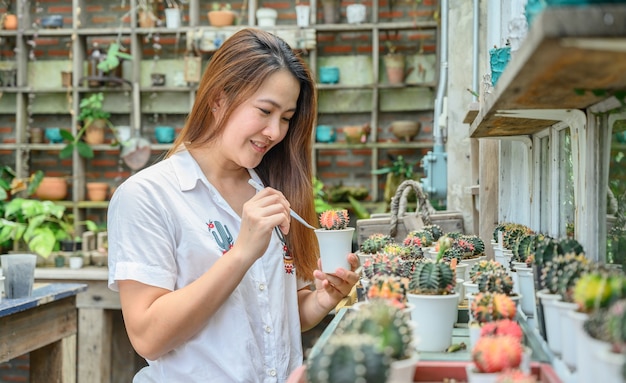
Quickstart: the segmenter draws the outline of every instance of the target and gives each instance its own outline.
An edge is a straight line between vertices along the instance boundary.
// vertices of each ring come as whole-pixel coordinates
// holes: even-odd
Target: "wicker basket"
[[[456,211],[437,211],[433,208],[418,182],[414,180],[406,180],[400,184],[390,204],[390,213],[384,214],[375,214],[367,219],[360,219],[356,221],[357,237],[358,246],[371,235],[377,233],[390,234],[396,241],[401,241],[411,231],[419,229],[425,225],[434,224],[440,225],[444,233],[449,232],[459,232],[464,233],[463,217],[461,213]],[[410,214],[406,212],[408,194],[412,191],[416,192],[417,198],[417,206],[416,211]]]

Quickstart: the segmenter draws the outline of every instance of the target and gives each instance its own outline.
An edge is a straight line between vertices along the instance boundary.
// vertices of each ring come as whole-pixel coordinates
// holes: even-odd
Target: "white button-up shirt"
[[[133,175],[118,188],[109,205],[108,218],[109,264],[109,287],[117,292],[117,281],[128,279],[170,290],[180,289],[196,280],[218,260],[236,240],[242,220],[208,181],[191,155],[184,150]],[[229,383],[284,382],[292,370],[302,364],[301,332],[297,300],[297,289],[305,286],[303,282],[298,283],[291,258],[285,251],[280,233],[275,230],[265,255],[254,263],[236,289],[196,336],[157,360],[148,360],[149,365],[136,375],[134,382],[188,383],[193,382]],[[250,169],[251,177],[261,183],[256,173]]]

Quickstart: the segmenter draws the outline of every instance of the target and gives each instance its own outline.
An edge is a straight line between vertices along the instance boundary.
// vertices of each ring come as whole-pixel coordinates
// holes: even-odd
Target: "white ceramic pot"
[[[351,4],[346,7],[346,15],[348,23],[353,24],[358,24],[364,22],[366,17],[366,9],[365,5],[361,4]]]
[[[179,8],[165,8],[166,27],[172,29],[178,28],[180,27],[181,17],[181,13]]]
[[[574,325],[572,317],[569,315],[569,311],[574,311],[578,309],[578,305],[576,303],[559,300],[552,303],[556,308],[558,312],[561,334],[560,338],[561,342],[561,356],[563,361],[568,367],[573,368],[576,364],[576,337],[573,336],[574,332]]]
[[[452,332],[458,316],[458,294],[442,295],[429,295],[413,294],[409,293],[407,296],[408,302],[414,306],[411,316],[411,320],[416,325],[415,330],[416,348],[418,351],[431,352],[442,352],[448,348],[452,341]]]
[[[392,361],[389,372],[389,375],[385,383],[412,383],[414,380],[415,371],[417,363],[419,360],[419,353],[415,353],[411,358],[400,360],[396,360]]]
[[[519,292],[522,296],[521,304],[520,304],[522,312],[528,317],[536,318],[536,309],[535,286],[533,272],[531,268],[524,268],[518,267],[516,270],[517,278],[519,286],[518,288]]]
[[[500,374],[501,373],[485,373],[477,371],[474,363],[469,363],[466,365],[467,383],[496,383]]]
[[[295,6],[296,12],[296,18],[297,26],[300,27],[307,27],[309,26],[310,14],[310,7],[307,5],[297,5]]]
[[[83,258],[81,257],[70,257],[69,260],[69,267],[72,269],[78,269],[82,268],[83,264]]]
[[[314,230],[319,244],[322,267],[322,271],[326,273],[335,273],[336,269],[340,267],[345,269],[350,270],[350,265],[347,259],[348,254],[352,252],[352,240],[355,229],[351,227],[340,230],[332,230],[318,229]]]
[[[560,317],[558,309],[554,304],[555,301],[561,300],[561,296],[558,294],[550,294],[547,290],[537,291],[537,297],[540,301],[542,306],[544,319],[547,342],[549,347],[556,355],[560,356],[562,351],[561,348],[561,340]]]
[[[257,26],[276,26],[276,20],[278,15],[276,10],[272,8],[267,8],[264,7],[257,9],[256,13],[257,21]]]

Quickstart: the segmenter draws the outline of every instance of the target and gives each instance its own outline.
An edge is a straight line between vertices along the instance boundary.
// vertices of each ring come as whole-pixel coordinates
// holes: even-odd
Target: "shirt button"
[[[261,284],[263,283],[259,284],[259,289],[260,291],[264,291],[265,289],[265,284]]]
[[[272,330],[270,326],[266,326],[265,328],[265,332],[268,333],[270,333]]]
[[[271,369],[270,371],[269,369],[269,375],[273,377],[274,377],[278,374],[277,373],[275,369]]]

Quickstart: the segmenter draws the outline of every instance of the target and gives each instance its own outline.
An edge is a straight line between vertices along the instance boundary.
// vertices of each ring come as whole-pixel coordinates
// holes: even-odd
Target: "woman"
[[[277,36],[255,29],[245,29],[233,34],[213,55],[200,83],[195,104],[182,131],[164,160],[132,176],[118,188],[110,203],[108,218],[109,252],[109,287],[119,292],[127,332],[135,350],[150,363],[135,376],[134,382],[285,382],[291,372],[302,364],[301,332],[314,327],[348,293],[358,278],[354,271],[358,262],[354,254],[347,255],[353,270],[338,269],[332,276],[318,271],[318,247],[313,231],[290,219],[289,208],[293,209],[310,222],[316,222],[312,193],[311,146],[312,125],[316,114],[316,97],[312,77],[302,60]],[[247,182],[251,178],[267,187],[258,193]],[[314,279],[315,289],[309,287]]]

